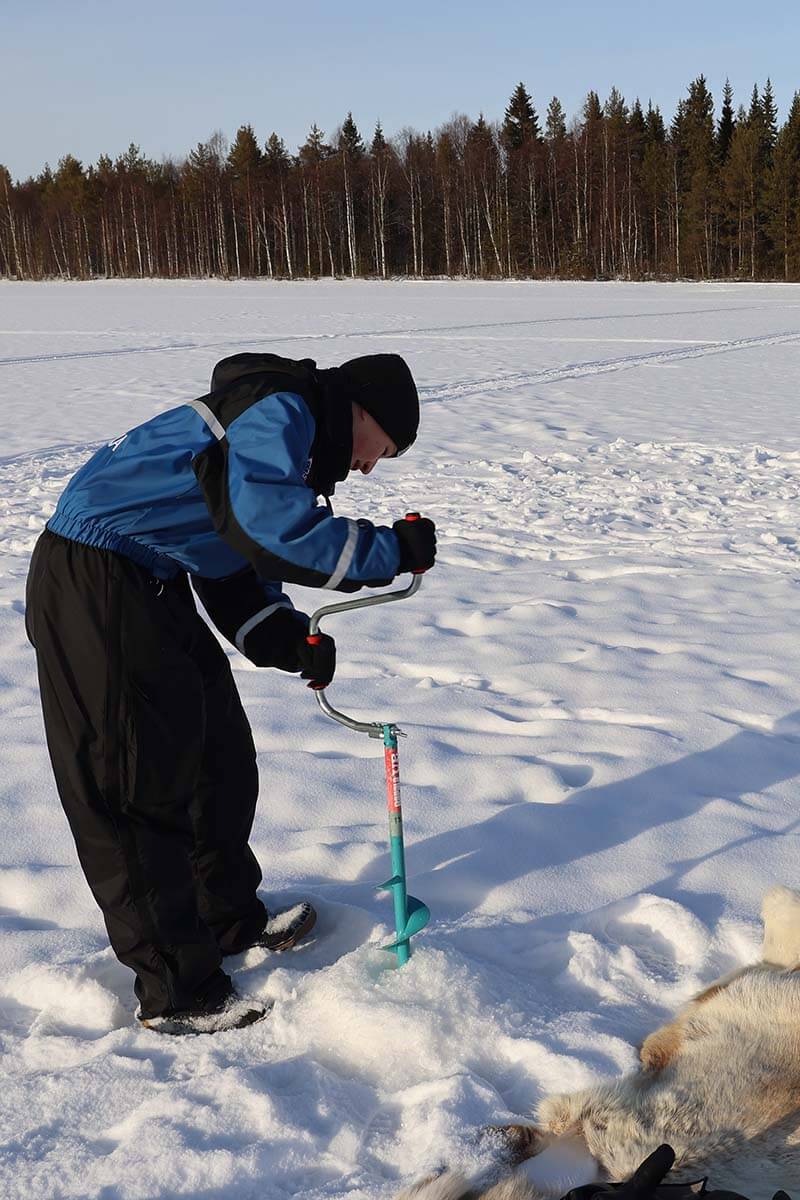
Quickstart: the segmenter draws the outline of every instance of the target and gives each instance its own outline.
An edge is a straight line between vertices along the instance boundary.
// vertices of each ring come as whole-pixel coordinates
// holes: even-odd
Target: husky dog
[[[783,887],[774,887],[763,900],[764,940],[761,961],[727,974],[686,1004],[672,1021],[647,1036],[640,1050],[641,1067],[630,1075],[574,1093],[552,1096],[539,1105],[536,1126],[506,1126],[502,1131],[516,1164],[576,1139],[595,1161],[598,1180],[619,1181],[630,1177],[644,1158],[664,1142],[677,1152],[672,1183],[705,1174],[713,1187],[733,1189],[755,1200],[767,1200],[780,1188],[800,1196],[800,894]],[[474,1189],[463,1177],[448,1173],[418,1184],[397,1200],[538,1200],[554,1193],[531,1182],[523,1168],[486,1190]]]

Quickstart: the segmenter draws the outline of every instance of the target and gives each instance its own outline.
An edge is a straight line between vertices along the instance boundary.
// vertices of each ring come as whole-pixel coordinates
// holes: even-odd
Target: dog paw
[[[487,1126],[481,1132],[480,1138],[502,1154],[504,1160],[509,1167],[513,1167],[541,1152],[548,1140],[538,1126],[515,1124],[502,1126]]]
[[[665,1068],[676,1055],[683,1040],[683,1032],[680,1026],[672,1024],[658,1029],[644,1040],[640,1049],[640,1061],[646,1070],[656,1072]]]

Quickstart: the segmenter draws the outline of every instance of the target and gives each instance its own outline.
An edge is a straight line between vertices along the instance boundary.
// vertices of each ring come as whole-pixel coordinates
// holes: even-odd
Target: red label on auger
[[[401,810],[400,797],[399,766],[398,753],[396,749],[385,747],[385,763],[388,809],[390,814],[399,814]]]

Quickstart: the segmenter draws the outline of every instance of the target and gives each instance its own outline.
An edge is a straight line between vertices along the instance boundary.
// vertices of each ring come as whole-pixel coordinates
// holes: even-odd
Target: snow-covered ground
[[[471,1171],[482,1163],[475,1127],[527,1114],[543,1094],[632,1068],[638,1039],[708,979],[757,955],[760,896],[772,882],[800,883],[800,421],[800,287],[752,285],[239,283],[0,285],[0,715],[3,747],[0,769],[0,1193],[5,1198],[390,1198],[403,1180],[446,1161]],[[252,952],[232,964],[241,989],[275,1001],[270,1019],[245,1031],[197,1039],[165,1039],[133,1025],[132,975],[116,963],[78,866],[49,772],[22,606],[28,555],[63,485],[96,445],[160,411],[203,393],[216,359],[249,348],[332,363],[383,349],[406,354],[421,386],[424,424],[413,452],[339,488],[337,511],[387,521],[418,507],[439,525],[440,562],[411,602],[331,621],[342,663],[330,699],[370,717],[396,718],[408,733],[400,754],[411,890],[430,905],[434,917],[402,971],[379,947],[389,934],[390,906],[374,889],[388,874],[381,746],[327,721],[297,678],[257,670],[230,651],[261,756],[262,798],[254,836],[268,904],[312,895],[322,914],[314,944],[279,958]],[[295,590],[307,608],[320,596]]]

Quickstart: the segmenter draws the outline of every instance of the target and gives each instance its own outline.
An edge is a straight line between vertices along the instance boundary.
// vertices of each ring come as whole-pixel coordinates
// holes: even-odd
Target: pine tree
[[[289,201],[287,195],[287,186],[291,165],[291,160],[283,140],[276,132],[272,132],[267,140],[265,147],[265,168],[271,184],[272,200],[272,223],[276,233],[274,248],[275,261],[277,270],[287,275],[290,279],[294,277],[294,259]]]
[[[689,85],[689,92],[684,111],[683,135],[687,152],[690,157],[692,166],[695,167],[701,163],[709,164],[714,144],[714,101],[702,74]]]
[[[602,120],[603,114],[597,91],[591,90],[587,95],[583,108],[583,118],[585,123],[590,126],[596,126],[597,123]]]
[[[274,130],[270,135],[265,145],[265,164],[269,170],[279,173],[285,172],[290,167],[290,158],[284,141]]]
[[[350,275],[354,277],[358,273],[359,253],[358,243],[359,205],[356,193],[358,180],[359,165],[365,154],[364,144],[350,111],[339,131],[337,142],[341,163],[346,232],[347,261]]]
[[[774,250],[774,270],[786,280],[800,276],[800,92],[795,92],[786,123],[777,135],[767,183],[767,228]]]
[[[682,217],[682,240],[685,256],[685,263],[691,271],[708,276],[712,274],[715,249],[714,218],[714,104],[704,76],[700,75],[689,85],[688,98],[684,101],[676,147],[680,177]]]
[[[563,140],[566,136],[566,117],[563,108],[559,99],[554,96],[548,106],[546,121],[546,136],[549,141],[554,142]]]
[[[646,137],[648,141],[658,144],[664,144],[666,140],[666,130],[664,121],[659,106],[654,106],[649,101],[645,122],[645,127]]]
[[[59,160],[54,179],[54,185],[58,190],[62,199],[70,208],[79,209],[83,200],[86,180],[81,162],[71,154],[67,154]]]
[[[491,144],[491,131],[482,111],[477,120],[472,124],[468,134],[468,146],[482,150],[487,150]]]
[[[623,261],[625,250],[622,237],[623,225],[624,193],[627,186],[627,132],[628,110],[624,97],[614,85],[603,107],[600,131],[600,188],[601,206],[599,227],[600,243],[600,275],[605,278],[627,271],[628,267]]]
[[[637,96],[631,109],[629,120],[629,128],[631,132],[636,139],[644,139],[647,134],[647,127],[644,114],[639,100]]]
[[[654,106],[649,101],[645,122],[645,134],[640,176],[645,202],[645,228],[649,246],[650,271],[657,274],[666,268],[666,252],[669,237],[665,235],[664,221],[668,210],[668,198],[670,187],[670,175],[669,164],[671,149],[666,143],[666,132],[663,118],[658,106]]]
[[[352,113],[348,112],[347,116],[341,127],[338,142],[338,150],[346,152],[351,161],[358,161],[365,153],[364,143],[353,119]]]
[[[527,144],[538,141],[540,137],[538,118],[530,95],[521,81],[514,91],[505,112],[502,128],[502,135],[505,145],[512,150],[518,150]]]
[[[768,77],[765,86],[761,103],[765,148],[768,156],[770,156],[775,145],[778,131],[777,124],[777,110],[770,78]]]
[[[231,174],[231,199],[235,262],[237,277],[242,275],[242,258],[239,234],[239,218],[242,213],[247,243],[246,271],[249,275],[257,271],[258,258],[257,237],[257,222],[254,189],[255,182],[263,161],[263,156],[252,127],[249,123],[239,128],[228,156],[228,164]]]
[[[609,122],[619,128],[627,121],[628,115],[628,111],[626,103],[623,96],[615,86],[613,86],[604,106],[604,115]]]
[[[677,103],[676,110],[670,125],[669,141],[678,147],[683,142],[687,103],[685,99],[681,98]]]
[[[370,154],[374,157],[378,157],[382,155],[386,152],[388,147],[382,128],[380,120],[377,121],[370,149]]]
[[[387,227],[386,214],[389,189],[391,153],[383,132],[380,119],[376,124],[370,148],[370,171],[369,186],[371,235],[373,254],[374,272],[382,278],[386,278],[388,270],[387,247]]]
[[[564,143],[566,136],[566,121],[563,108],[558,98],[554,96],[549,103],[546,116],[545,137],[547,148],[547,194],[549,213],[550,235],[550,269],[552,274],[556,274],[569,259],[569,254],[563,253],[567,248],[563,246],[563,216],[565,207],[564,184],[564,173],[562,166]],[[579,263],[573,263],[572,270],[579,268]]]
[[[146,184],[149,165],[142,155],[139,146],[131,142],[126,152],[115,161],[114,168],[120,180],[118,195],[121,216],[125,274],[137,273],[141,278],[146,272],[145,260],[147,251],[146,240],[142,235],[147,232],[146,211]],[[210,273],[213,269],[210,263],[202,268],[202,273]],[[145,215],[144,222],[139,215],[144,209]]]
[[[754,83],[748,116],[748,120],[751,126],[755,126],[759,124],[763,123],[763,109],[758,89],[758,85]]]
[[[116,165],[117,169],[131,175],[139,174],[143,173],[146,167],[146,162],[141,153],[139,146],[134,143],[130,143],[128,148],[124,155],[117,159]]]
[[[760,178],[760,132],[758,123],[751,122],[746,112],[740,108],[722,178],[727,214],[734,230],[730,262],[730,273],[755,278],[757,270],[758,228],[758,197]]]
[[[475,234],[478,274],[496,274],[503,276],[505,268],[504,256],[501,252],[502,236],[500,231],[502,222],[501,156],[492,129],[481,111],[477,121],[468,129],[465,152],[465,164],[470,182],[471,198],[471,220]]]
[[[324,132],[314,123],[311,127],[307,139],[299,149],[298,156],[302,194],[302,205],[307,274],[312,275],[312,233],[314,244],[314,271],[321,276],[325,273],[326,265],[331,277],[335,275],[332,241],[329,228],[325,190],[325,163],[333,157],[332,147],[324,141]]]
[[[716,173],[714,182],[715,194],[715,206],[718,216],[718,226],[717,237],[719,249],[720,266],[724,271],[732,272],[737,238],[737,223],[733,218],[725,191],[725,173],[737,124],[733,106],[733,88],[727,77],[723,90],[723,98],[720,116],[717,126],[714,145]]]
[[[604,252],[604,235],[602,231],[602,214],[598,208],[598,196],[603,196],[604,154],[604,121],[602,108],[597,91],[590,90],[582,106],[579,141],[576,147],[578,151],[578,178],[576,184],[576,212],[581,241],[582,273],[594,277],[605,269]]]
[[[258,168],[262,161],[263,156],[251,124],[240,126],[229,152],[227,160],[235,178],[244,179]]]
[[[299,148],[299,159],[304,165],[316,166],[331,155],[331,147],[324,142],[324,134],[315,123],[312,125],[305,143]]]
[[[531,206],[536,194],[536,164],[541,140],[539,122],[531,97],[521,81],[511,95],[499,133],[499,142],[504,152],[505,259],[507,272],[511,274],[518,272],[522,263],[527,264],[527,269],[535,269],[537,253],[532,232]],[[453,139],[449,139],[449,153],[438,157],[448,161],[446,176],[449,186],[444,209],[446,260],[450,260],[450,239],[455,225],[451,191],[458,170],[452,160],[455,156]],[[465,271],[470,257],[464,231],[464,223],[458,205],[455,209],[461,234],[461,252]]]
[[[759,96],[757,83],[753,88],[747,122],[749,136],[744,144],[750,157],[746,179],[749,230],[748,234],[750,266],[750,277],[755,278],[761,271],[770,251],[766,236],[767,214],[765,210],[767,181],[776,131],[775,108],[770,83],[766,86],[763,95]]]
[[[720,118],[717,128],[716,139],[716,152],[718,163],[724,164],[728,156],[736,122],[734,116],[733,103],[733,90],[730,80],[726,78],[723,94],[723,100]]]

